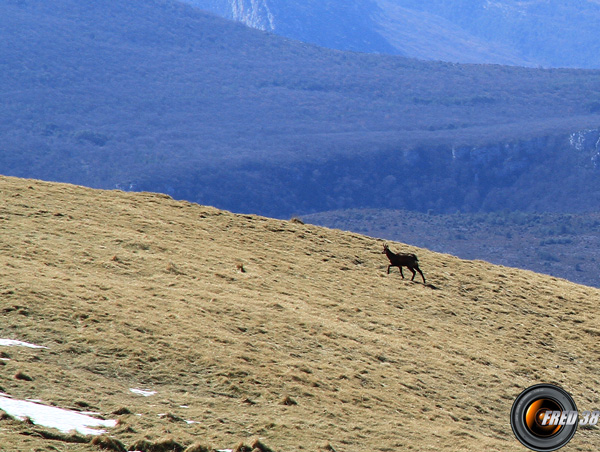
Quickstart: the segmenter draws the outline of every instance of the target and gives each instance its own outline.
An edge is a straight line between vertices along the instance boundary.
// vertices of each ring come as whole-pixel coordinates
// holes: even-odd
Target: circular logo
[[[549,384],[539,384],[530,387],[523,391],[516,399],[512,407],[510,417],[511,427],[517,439],[525,446],[534,451],[547,452],[556,450],[564,446],[571,440],[577,429],[578,421],[578,413],[575,403],[569,394],[560,387]]]

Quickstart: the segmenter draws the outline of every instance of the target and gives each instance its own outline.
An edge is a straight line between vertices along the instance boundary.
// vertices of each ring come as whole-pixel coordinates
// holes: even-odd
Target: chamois
[[[387,244],[384,244],[382,254],[386,254],[386,255],[390,262],[387,269],[387,273],[390,274],[390,268],[395,266],[399,268],[402,278],[404,279],[402,268],[404,266],[411,270],[413,274],[411,280],[412,282],[414,280],[417,270],[422,278],[425,285],[425,278],[422,271],[420,269],[418,263],[418,259],[416,255],[411,253],[410,254],[400,253],[397,254],[392,252],[389,248]]]

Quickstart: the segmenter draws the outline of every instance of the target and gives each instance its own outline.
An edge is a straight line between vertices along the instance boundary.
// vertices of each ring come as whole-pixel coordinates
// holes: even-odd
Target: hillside
[[[594,0],[579,1],[571,0],[527,1],[505,0],[500,1],[472,0],[458,2],[402,0],[363,0],[315,2],[279,0],[182,0],[224,17],[241,22],[249,26],[325,47],[365,52],[396,54],[422,59],[470,63],[485,63],[553,67],[600,68],[598,56],[600,49],[595,31],[600,24],[600,5]]]
[[[174,197],[235,211],[287,218],[294,214],[353,207],[377,207],[454,212],[501,209],[583,211],[596,207],[600,192],[595,134],[600,124],[600,71],[520,68],[513,67],[425,62],[396,56],[370,55],[324,49],[262,32],[214,16],[182,3],[166,0],[134,0],[126,2],[78,0],[55,0],[51,6],[43,0],[0,1],[0,156],[0,174],[74,183],[91,187],[163,192]],[[584,147],[573,146],[573,136],[592,130]],[[554,184],[554,177],[563,178],[563,184]]]
[[[405,32],[416,26],[404,17],[409,13],[411,20],[419,19],[422,24],[417,26],[424,30],[426,35],[436,37],[436,33],[452,36],[455,40],[442,39],[442,44],[437,46],[436,51],[456,56],[450,61],[475,62],[491,61],[503,64],[502,58],[511,53],[516,57],[535,65],[547,67],[573,67],[600,68],[598,56],[599,46],[594,31],[600,24],[600,4],[595,0],[545,0],[503,0],[491,2],[486,0],[471,0],[459,2],[447,2],[440,0],[425,2],[414,0],[377,0],[389,17],[390,28],[386,31],[388,36],[396,36],[394,43],[404,50],[403,43],[396,32]],[[478,52],[489,50],[486,61]],[[413,56],[415,51],[428,52],[418,47],[407,54]],[[454,49],[462,50],[464,56],[456,55]],[[471,47],[466,39],[465,35],[471,38]],[[414,43],[419,44],[420,37]]]
[[[183,448],[196,443],[223,449],[258,439],[275,451],[387,451],[392,450],[523,451],[510,430],[508,415],[515,397],[526,387],[539,382],[553,382],[564,386],[584,410],[600,406],[597,352],[599,290],[526,271],[460,259],[391,242],[391,248],[417,251],[428,285],[401,279],[396,270],[387,276],[381,241],[357,234],[249,215],[239,215],[154,194],[94,190],[81,187],[2,177],[0,181],[0,294],[0,338],[31,342],[47,349],[0,346],[0,393],[80,411],[93,411],[119,423],[107,433],[125,445],[148,450],[168,437]],[[29,450],[100,451],[95,445],[67,441],[84,441],[80,435],[67,435],[1,416],[1,450]],[[600,445],[597,428],[578,430],[569,450],[594,450]],[[147,397],[130,392],[130,388],[157,392]]]
[[[464,259],[478,259],[501,265],[526,269],[562,278],[581,284],[600,288],[600,276],[597,263],[600,259],[600,238],[598,231],[600,224],[600,213],[568,214],[509,212],[478,213],[430,214],[406,211],[378,209],[349,209],[340,211],[325,212],[302,216],[302,220],[308,223],[333,228],[356,232],[374,237],[404,242],[412,245],[458,256]]]

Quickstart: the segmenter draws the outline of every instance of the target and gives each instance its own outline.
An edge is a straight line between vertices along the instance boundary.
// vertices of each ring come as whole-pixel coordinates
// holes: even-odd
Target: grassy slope
[[[563,384],[582,409],[599,408],[598,315],[595,310],[600,291],[529,272],[417,250],[430,287],[402,280],[396,271],[386,276],[386,258],[380,254],[381,241],[360,235],[260,217],[237,215],[152,194],[97,191],[80,187],[9,178],[0,178],[0,337],[25,340],[50,347],[46,350],[2,349],[12,359],[0,367],[0,389],[19,398],[36,398],[62,407],[97,411],[122,422],[111,433],[128,446],[141,437],[155,441],[169,435],[183,445],[199,442],[225,448],[258,436],[275,451],[316,450],[329,442],[337,451],[382,450],[523,450],[509,431],[508,415],[514,398],[525,387],[542,381]],[[26,435],[38,427],[0,420],[1,450],[97,450],[94,446],[59,442]],[[600,444],[596,429],[579,431],[569,446],[572,450],[591,450]],[[134,386],[158,391],[148,399],[128,392]],[[143,416],[110,414],[123,406]],[[12,378],[19,371],[34,378],[29,382]],[[290,407],[281,403],[287,395],[298,402]],[[180,418],[197,421],[195,425],[176,421]],[[394,243],[392,249],[415,249]]]
[[[431,215],[408,211],[377,209],[348,209],[301,216],[303,220],[312,224],[355,232],[385,239],[395,240],[468,259],[481,259],[498,264],[526,269],[567,279],[574,282],[600,288],[600,275],[598,271],[598,260],[600,256],[600,237],[596,232],[600,224],[600,211],[578,215],[525,213],[521,212],[482,214],[463,214]]]

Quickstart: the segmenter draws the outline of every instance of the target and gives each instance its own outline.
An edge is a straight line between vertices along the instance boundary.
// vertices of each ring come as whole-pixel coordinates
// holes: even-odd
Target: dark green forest
[[[125,2],[102,0],[5,0],[0,3],[0,173],[80,184],[94,187],[167,192],[174,197],[237,211],[282,216],[349,207],[384,207],[443,212],[509,209],[565,211],[596,210],[600,199],[600,171],[592,132],[600,126],[600,71],[522,68],[493,65],[463,65],[330,50],[275,36],[209,15],[182,3],[168,0],[133,0]],[[574,132],[592,130],[580,147],[573,143]]]

